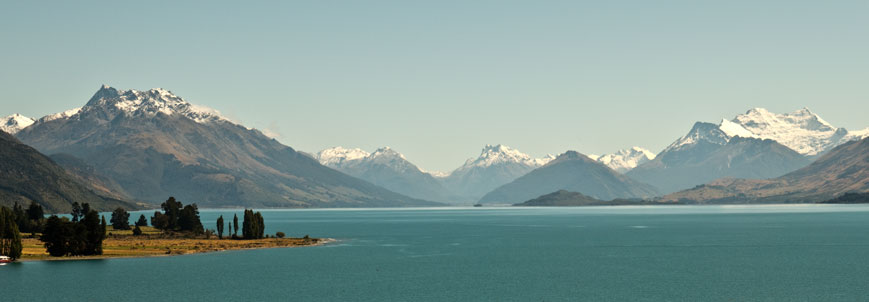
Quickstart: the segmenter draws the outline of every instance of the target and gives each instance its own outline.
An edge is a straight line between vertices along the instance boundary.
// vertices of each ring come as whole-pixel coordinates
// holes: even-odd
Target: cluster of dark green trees
[[[98,255],[102,254],[102,243],[105,238],[107,225],[104,217],[100,216],[97,211],[91,210],[88,204],[85,203],[77,207],[75,203],[73,207],[72,220],[53,215],[47,219],[40,239],[44,244],[48,253],[52,256],[57,256]]]
[[[16,259],[20,257],[22,248],[21,239],[21,233],[38,233],[44,231],[46,220],[44,217],[44,210],[42,206],[34,202],[26,209],[17,203],[11,208],[5,207],[0,207],[0,255],[8,256],[11,258]]]
[[[114,230],[131,230],[129,223],[130,214],[124,209],[119,207],[113,211],[111,215],[110,222]]]
[[[244,214],[244,218],[242,228],[242,239],[259,239],[264,238],[264,231],[265,227],[263,218],[260,212],[255,212],[252,210],[245,209]],[[238,216],[234,215],[232,223],[227,223],[228,231],[228,235],[231,231],[233,240],[238,238],[237,234],[239,229]],[[216,227],[219,238],[223,239],[224,227],[224,219],[222,215],[217,218]]]
[[[170,231],[189,232],[195,234],[200,234],[204,233],[204,228],[201,222],[197,205],[193,204],[184,206],[181,202],[177,201],[174,197],[170,197],[167,201],[161,204],[163,212],[155,211],[154,216],[150,217],[152,226],[158,229],[166,231]]]
[[[260,212],[255,212],[252,210],[247,210],[247,208],[244,212],[244,219],[242,228],[243,238],[246,239],[259,239],[264,238],[264,227],[265,229],[263,218]]]
[[[5,207],[0,207],[0,255],[8,256],[14,260],[21,257],[22,248],[21,237],[15,214],[12,209]]]
[[[15,217],[15,221],[18,226],[20,232],[25,233],[37,233],[42,232],[45,224],[44,210],[42,206],[32,201],[27,210],[17,203],[14,204],[12,211]]]

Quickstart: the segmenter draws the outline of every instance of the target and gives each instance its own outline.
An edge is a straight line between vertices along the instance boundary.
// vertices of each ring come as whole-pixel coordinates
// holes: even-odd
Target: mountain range
[[[478,157],[469,159],[462,165],[449,173],[427,172],[420,169],[409,161],[401,154],[387,147],[382,148],[372,153],[356,148],[335,147],[319,151],[316,157],[322,164],[397,192],[418,198],[454,204],[470,204],[476,202],[486,193],[521,176],[550,161],[553,157],[536,158],[504,145],[486,145]]]
[[[689,188],[718,178],[727,177],[757,178],[761,179],[775,177],[808,165],[810,161],[804,156],[791,149],[772,140],[737,136],[730,136],[715,124],[698,122],[687,134],[667,147],[653,159],[627,172],[629,177],[651,184],[666,193]]]
[[[461,200],[444,187],[440,180],[428,173],[424,172],[410,162],[400,153],[388,147],[381,148],[372,153],[357,148],[351,149],[346,149],[342,147],[335,147],[317,152],[316,158],[324,165],[338,170],[352,176],[356,177],[401,194],[420,199],[449,203],[454,203]]]
[[[620,198],[652,198],[658,194],[657,190],[652,186],[634,180],[593,159],[574,151],[567,151],[541,167],[532,171],[527,174],[488,193],[480,199],[480,203],[516,203],[525,201],[547,193],[563,190],[578,192],[597,199],[606,200]]]
[[[270,138],[259,131],[236,124],[210,108],[194,105],[164,89],[153,89],[146,91],[120,90],[103,85],[83,107],[43,118],[16,133],[20,140],[46,154],[64,153],[77,158],[112,180],[132,199],[157,204],[170,196],[211,207],[357,207],[435,205],[429,202],[401,195],[321,165],[316,160]]]
[[[832,148],[869,136],[869,129],[854,131],[835,127],[805,108],[780,115],[758,107],[717,124],[698,122],[684,135],[656,154],[638,146],[600,156],[568,151],[559,156],[536,158],[504,145],[488,145],[476,156],[448,173],[424,171],[393,149],[385,146],[370,153],[360,149],[334,147],[310,155],[284,145],[256,130],[236,123],[210,108],[192,104],[164,89],[119,90],[103,85],[84,106],[34,119],[17,114],[0,119],[0,128],[48,157],[53,167],[65,170],[65,177],[105,200],[159,203],[170,195],[211,207],[361,207],[438,205],[429,201],[455,204],[520,202],[560,190],[574,191],[598,200],[625,198],[648,198],[701,185],[705,190],[674,193],[666,198],[699,198],[687,192],[733,198],[721,192],[711,193],[709,188],[734,186],[746,189],[752,181],[734,179],[773,179],[809,165],[813,159],[825,158]],[[55,209],[65,208],[60,202],[49,205]]]
[[[806,167],[773,179],[737,179],[731,178],[721,179],[687,190],[667,195],[660,199],[664,202],[702,203],[780,203],[821,202],[849,192],[860,193],[869,192],[869,137],[861,140],[847,142],[834,148]]]
[[[655,158],[655,153],[643,148],[635,146],[629,149],[620,150],[614,153],[601,156],[595,155],[588,155],[589,158],[596,160],[606,165],[616,171],[621,173],[625,173],[638,166]]]

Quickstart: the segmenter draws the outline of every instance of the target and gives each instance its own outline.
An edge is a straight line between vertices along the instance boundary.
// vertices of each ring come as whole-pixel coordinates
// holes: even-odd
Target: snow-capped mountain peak
[[[468,159],[464,165],[457,170],[460,170],[475,167],[485,167],[505,163],[518,163],[534,167],[541,166],[551,161],[555,157],[550,155],[543,158],[535,159],[528,155],[517,150],[504,145],[499,144],[497,145],[486,145],[482,150],[480,156],[476,158]]]
[[[596,160],[619,172],[623,173],[628,171],[647,161],[654,159],[655,155],[654,153],[646,149],[635,146],[631,148],[620,150],[614,153],[601,156],[592,159]]]
[[[320,151],[316,154],[316,158],[321,164],[332,167],[339,166],[344,163],[350,161],[359,160],[367,157],[371,154],[359,148],[353,148],[351,149],[338,146],[336,147],[325,149]]]
[[[835,127],[807,108],[803,108],[790,113],[778,114],[769,111],[763,108],[753,108],[737,116],[731,120],[724,119],[717,125],[709,123],[697,122],[689,133],[668,146],[663,152],[679,150],[685,146],[690,146],[702,141],[720,145],[724,145],[733,137],[771,139],[804,155],[817,155],[838,145],[851,140],[864,138],[869,136],[869,128],[858,131],[849,131],[843,128]]]
[[[754,108],[743,114],[737,115],[731,122],[740,126],[755,137],[774,140],[804,155],[816,155],[848,140],[852,139],[847,130],[835,127],[807,108],[803,108],[790,113],[780,114],[773,113],[763,108]]]
[[[689,133],[674,142],[662,151],[663,152],[675,151],[683,148],[686,146],[690,146],[701,142],[705,142],[719,145],[723,145],[728,142],[730,137],[715,124],[702,122],[696,122]]]
[[[421,172],[420,169],[406,159],[404,155],[389,147],[378,148],[375,152],[370,153],[358,148],[352,148],[334,147],[318,152],[316,157],[319,162],[324,165],[341,170],[352,169],[358,169],[361,167],[386,167],[400,173],[408,173]]]
[[[10,134],[14,134],[22,129],[31,125],[36,121],[33,119],[16,113],[12,115],[4,117],[0,120],[0,130],[1,130]]]
[[[374,152],[369,155],[368,157],[375,158],[396,158],[405,159],[404,155],[394,150],[387,146],[388,147],[383,147],[378,149]]]
[[[203,123],[219,121],[230,121],[215,110],[208,107],[192,104],[177,96],[165,89],[156,88],[145,91],[131,90],[118,90],[104,84],[100,89],[81,110],[103,109],[113,113],[132,115],[154,116],[159,113],[169,115],[178,114],[191,119],[198,123]]]

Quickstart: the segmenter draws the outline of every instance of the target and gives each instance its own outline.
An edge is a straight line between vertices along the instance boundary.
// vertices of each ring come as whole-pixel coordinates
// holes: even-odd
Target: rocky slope
[[[22,143],[11,135],[0,130],[0,205],[11,207],[16,202],[26,207],[32,202],[40,203],[49,213],[69,213],[73,202],[84,203],[89,203],[92,208],[107,212],[119,206],[129,209],[138,209],[137,205],[123,201],[98,195],[89,187],[72,176],[46,156],[34,149]]]

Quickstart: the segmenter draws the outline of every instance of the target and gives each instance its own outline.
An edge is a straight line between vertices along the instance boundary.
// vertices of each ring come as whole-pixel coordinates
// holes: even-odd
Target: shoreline
[[[41,241],[31,238],[23,238],[22,242],[25,246],[23,255],[15,262],[64,261],[99,260],[108,259],[143,258],[189,255],[239,250],[239,251],[260,249],[281,248],[314,247],[336,242],[337,240],[330,238],[269,238],[249,240],[239,239],[190,239],[186,238],[168,239],[132,238],[124,236],[119,238],[107,238],[104,242],[104,253],[100,255],[52,257],[46,253]]]

